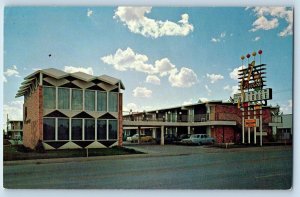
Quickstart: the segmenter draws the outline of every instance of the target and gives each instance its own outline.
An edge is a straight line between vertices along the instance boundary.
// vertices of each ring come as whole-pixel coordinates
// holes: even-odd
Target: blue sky
[[[23,102],[23,97],[15,99],[15,95],[24,77],[37,70],[51,67],[73,72],[80,70],[95,75],[107,74],[122,80],[126,88],[124,92],[124,111],[131,109],[138,111],[195,103],[199,100],[227,100],[234,92],[238,83],[235,79],[235,72],[242,64],[239,56],[263,49],[262,62],[267,64],[267,87],[273,88],[273,100],[269,103],[273,105],[279,104],[284,113],[292,113],[292,81],[293,59],[292,9],[287,7],[176,7],[31,7],[6,7],[4,15],[4,116],[8,112],[11,119],[22,119],[21,107]]]

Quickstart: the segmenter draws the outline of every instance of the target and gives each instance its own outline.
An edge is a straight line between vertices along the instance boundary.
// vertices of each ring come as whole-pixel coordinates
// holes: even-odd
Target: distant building
[[[151,135],[155,138],[163,138],[164,135],[168,134],[172,134],[178,137],[183,134],[207,134],[215,138],[217,143],[242,143],[242,117],[241,110],[234,104],[228,102],[216,101],[208,101],[208,102],[162,109],[159,109],[151,111],[137,113],[131,111],[130,114],[123,116],[124,130],[125,137],[132,135],[139,130],[141,134]],[[279,110],[279,107],[269,107],[267,106],[262,108],[262,128],[263,142],[267,142],[272,141],[273,136],[272,129],[282,125],[281,119],[276,116],[274,112]],[[254,143],[254,129],[252,128],[250,132],[250,139],[251,143]],[[257,145],[259,143],[259,127],[257,127],[256,136]],[[245,142],[248,142],[248,129],[245,127]]]
[[[15,140],[20,140],[20,142],[23,138],[23,121],[17,120],[8,120],[7,123],[7,128],[6,137],[7,135],[8,139]]]
[[[120,80],[106,75],[94,76],[80,72],[72,73],[67,73],[57,69],[49,68],[50,69],[39,70],[27,76],[19,89],[16,97],[24,96],[24,104],[23,108],[24,116],[24,133],[23,141],[24,145],[33,149],[40,140],[46,149],[60,149],[83,148],[97,148],[108,147],[116,145],[122,145],[122,95],[121,91],[125,89],[123,84]]]
[[[292,114],[284,114],[286,115],[282,115],[282,125],[278,127],[277,126],[277,131],[276,133],[278,142],[279,141],[286,142],[290,142],[292,141],[293,131],[293,118]]]

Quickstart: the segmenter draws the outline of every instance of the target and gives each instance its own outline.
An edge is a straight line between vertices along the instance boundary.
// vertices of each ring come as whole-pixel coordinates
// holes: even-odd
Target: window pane
[[[72,134],[72,140],[82,140],[82,119],[72,119],[72,131],[71,136]]]
[[[72,89],[72,109],[75,110],[82,110],[83,103],[82,90],[74,89]]]
[[[56,107],[55,103],[56,99],[56,91],[55,87],[43,87],[43,104],[44,108],[51,109],[55,109]]]
[[[69,119],[58,119],[58,140],[69,140]]]
[[[85,140],[95,140],[95,120],[93,119],[85,119]]]
[[[94,111],[95,111],[95,91],[86,90],[85,93],[85,110]]]
[[[117,120],[110,120],[108,121],[109,123],[109,139],[117,139]]]
[[[70,89],[64,88],[58,88],[58,108],[61,109],[69,109],[70,93],[69,94]]]
[[[107,135],[106,128],[107,128],[106,124],[106,120],[97,120],[97,139],[100,140],[105,140],[107,139]]]
[[[97,110],[100,111],[107,111],[107,92],[102,92],[98,91],[97,94],[98,94],[97,97]]]
[[[110,92],[109,93],[109,111],[112,112],[116,112],[118,111],[117,107],[118,109],[118,93]]]
[[[43,121],[43,139],[46,140],[55,140],[55,119],[53,118],[44,118]]]

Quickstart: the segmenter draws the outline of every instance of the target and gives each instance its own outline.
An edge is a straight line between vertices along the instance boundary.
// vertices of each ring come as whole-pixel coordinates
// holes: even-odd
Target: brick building
[[[83,148],[99,148],[110,147],[116,145],[122,145],[122,93],[121,91],[125,89],[123,83],[118,79],[104,75],[97,77],[80,72],[72,73],[68,73],[52,68],[49,69],[39,70],[26,77],[19,90],[16,97],[24,96],[23,117],[24,117],[23,140],[24,145],[33,149],[40,140],[46,149],[60,149]]]
[[[131,111],[129,114],[124,116],[124,135],[132,135],[137,132],[136,128],[140,129],[142,134],[151,135],[155,138],[160,138],[167,134],[172,134],[176,136],[179,136],[183,134],[207,134],[215,138],[217,143],[242,143],[242,114],[237,105],[228,102],[216,101],[211,101],[203,103],[198,103],[194,104],[150,111],[137,113]],[[263,141],[266,142],[272,140],[272,127],[278,127],[281,123],[281,118],[275,118],[274,111],[278,111],[280,107],[271,107],[267,106],[262,108],[263,117],[262,115]],[[254,143],[254,130],[251,128],[250,135],[250,139],[251,143]],[[248,132],[245,128],[245,142],[248,142]],[[259,135],[257,132],[256,139],[259,139]],[[253,115],[253,112],[248,112],[252,115]],[[274,120],[280,120],[279,122]],[[161,132],[163,129],[163,135]]]

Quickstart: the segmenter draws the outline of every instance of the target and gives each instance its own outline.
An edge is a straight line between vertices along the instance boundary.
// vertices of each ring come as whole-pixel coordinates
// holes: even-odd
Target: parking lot
[[[61,188],[84,189],[90,188],[95,189],[208,189],[289,189],[292,184],[292,146],[280,146],[237,148],[227,149],[204,146],[154,145],[143,145],[131,144],[126,147],[142,151],[149,154],[132,155],[107,157],[98,157],[92,160],[82,159],[64,163],[45,163],[41,164],[29,163],[21,165],[4,165],[4,188]]]

